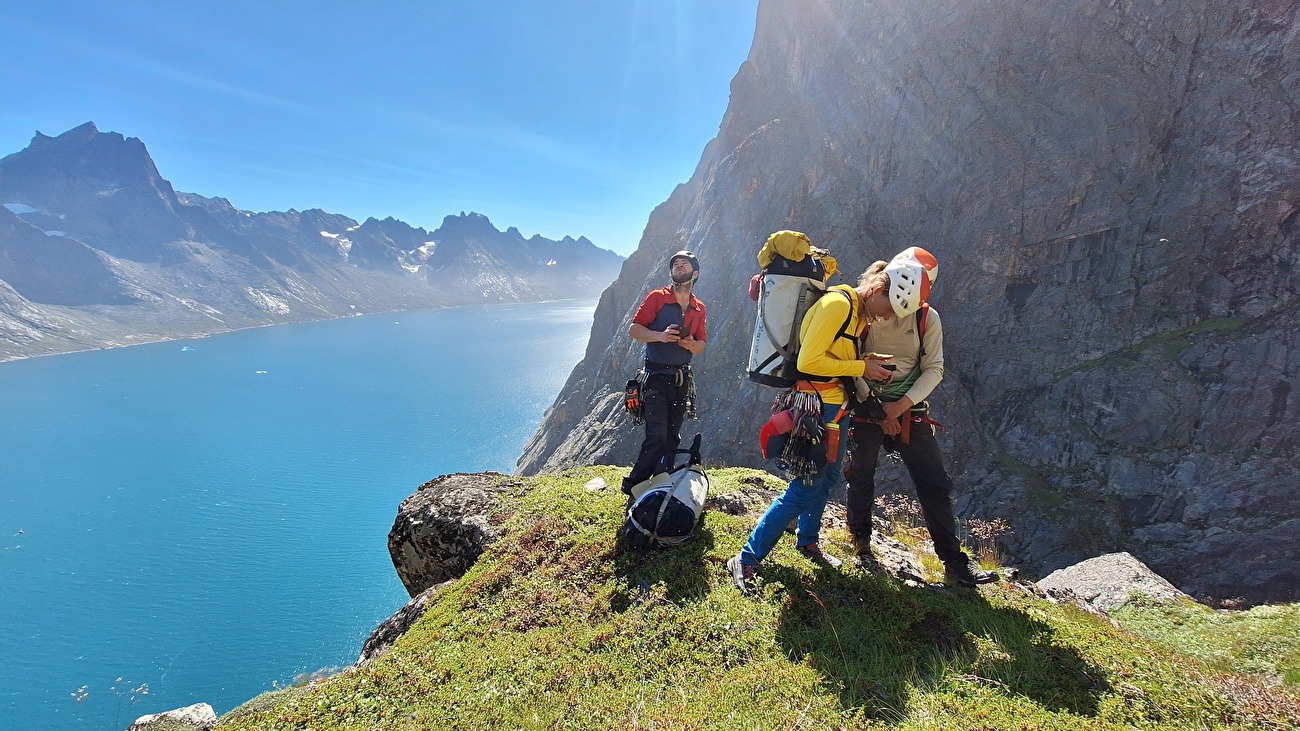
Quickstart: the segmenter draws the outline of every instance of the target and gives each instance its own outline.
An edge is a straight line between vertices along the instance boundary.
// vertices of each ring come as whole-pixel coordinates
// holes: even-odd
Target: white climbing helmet
[[[921,247],[910,247],[894,257],[885,268],[890,280],[888,298],[895,314],[901,318],[914,313],[929,297],[931,284],[937,280],[938,268],[937,258]]]
[[[923,267],[928,277],[930,285],[936,284],[938,275],[938,261],[928,250],[917,246],[913,246],[906,249],[895,256],[892,261],[899,262],[909,262],[918,264]],[[923,301],[927,298],[923,297]]]

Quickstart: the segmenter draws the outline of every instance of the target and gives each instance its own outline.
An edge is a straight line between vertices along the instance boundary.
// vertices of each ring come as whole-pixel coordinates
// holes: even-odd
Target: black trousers
[[[859,546],[867,546],[872,530],[872,513],[875,489],[875,474],[881,449],[887,443],[898,450],[913,482],[921,505],[924,520],[932,539],[937,556],[945,563],[967,560],[956,534],[956,522],[952,499],[953,483],[946,471],[932,425],[923,423],[912,423],[908,445],[898,437],[885,435],[879,424],[853,419],[850,434],[850,453],[849,464],[851,475],[848,484],[846,512],[849,528]]]
[[[647,378],[642,390],[645,424],[645,437],[638,456],[630,473],[623,483],[624,491],[650,477],[663,456],[677,449],[680,443],[680,430],[685,417],[688,385],[684,377],[679,385],[676,372],[653,374]]]

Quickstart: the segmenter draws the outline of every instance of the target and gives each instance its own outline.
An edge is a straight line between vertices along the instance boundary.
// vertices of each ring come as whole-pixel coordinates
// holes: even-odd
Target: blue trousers
[[[791,481],[784,493],[773,502],[750,535],[740,554],[741,564],[757,565],[772,551],[790,520],[797,516],[796,545],[804,546],[818,541],[823,514],[831,491],[842,479],[842,468],[848,444],[847,433],[843,430],[848,424],[842,424],[842,433],[839,443],[837,460],[826,464],[820,471],[808,477],[797,478]],[[831,422],[839,410],[840,404],[823,404],[823,422]],[[848,418],[842,418],[840,422],[847,422]]]

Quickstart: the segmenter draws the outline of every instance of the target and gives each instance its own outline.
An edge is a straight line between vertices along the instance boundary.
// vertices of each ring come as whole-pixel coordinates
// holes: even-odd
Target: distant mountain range
[[[27,149],[0,159],[0,360],[206,334],[253,326],[325,319],[354,314],[489,302],[535,301],[596,296],[617,277],[624,259],[582,237],[551,240],[538,236],[525,239],[515,227],[499,232],[485,216],[475,213],[450,215],[432,232],[390,218],[360,222],[320,210],[258,213],[237,209],[226,200],[179,192],[159,173],[143,142],[85,124],[52,138],[37,132]]]

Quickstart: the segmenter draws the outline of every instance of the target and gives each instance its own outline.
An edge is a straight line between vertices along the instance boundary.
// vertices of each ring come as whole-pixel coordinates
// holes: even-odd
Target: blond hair
[[[859,276],[858,288],[866,287],[868,291],[884,291],[888,289],[889,283],[889,277],[885,270],[888,263],[882,260],[878,260],[872,264]]]

